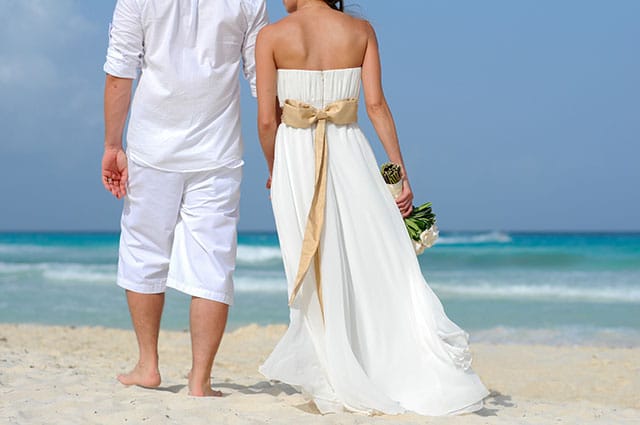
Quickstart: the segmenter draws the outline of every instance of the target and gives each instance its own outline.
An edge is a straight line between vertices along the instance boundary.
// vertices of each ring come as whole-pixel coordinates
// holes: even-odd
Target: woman
[[[428,415],[445,415],[479,410],[488,391],[471,369],[466,333],[447,318],[437,297],[426,284],[401,217],[410,214],[413,195],[405,172],[402,192],[395,203],[380,175],[374,155],[357,124],[357,101],[362,82],[367,112],[390,160],[404,166],[391,113],[383,96],[376,36],[369,23],[344,14],[341,0],[283,0],[289,16],[261,30],[256,47],[259,135],[270,173],[267,185],[271,190],[272,203],[287,277],[291,308],[289,329],[260,369],[264,376],[297,386],[324,413],[348,410],[357,412],[398,414],[407,411]]]

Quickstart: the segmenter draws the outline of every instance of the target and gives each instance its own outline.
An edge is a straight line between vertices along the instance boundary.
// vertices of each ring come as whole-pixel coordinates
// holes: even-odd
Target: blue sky
[[[377,31],[381,50],[385,91],[393,111],[417,202],[431,200],[443,230],[640,230],[640,165],[640,4],[637,0],[595,1],[591,0],[483,1],[476,0],[395,2],[374,0],[345,2],[357,5],[354,12],[370,20]],[[114,1],[58,0],[7,0],[0,11],[0,191],[0,230],[117,230],[121,204],[102,190],[99,171],[103,133],[102,114],[103,62]],[[266,172],[255,131],[255,104],[243,82],[243,125],[246,163],[240,230],[274,230],[270,204],[264,185]],[[360,121],[380,161],[385,162],[384,153],[364,113]],[[267,2],[272,21],[284,16],[280,0]]]

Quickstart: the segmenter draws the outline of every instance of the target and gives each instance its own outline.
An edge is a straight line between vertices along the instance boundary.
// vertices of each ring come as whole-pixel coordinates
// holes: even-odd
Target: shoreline
[[[97,327],[52,326],[23,324],[0,324],[0,417],[3,423],[97,423],[106,424],[147,422],[151,423],[308,424],[416,423],[451,424],[575,423],[586,424],[625,424],[640,417],[640,348],[622,348],[472,343],[473,366],[491,392],[481,412],[454,417],[427,418],[412,414],[368,417],[349,413],[322,416],[293,388],[285,384],[269,382],[256,371],[285,330],[285,325],[247,325],[226,333],[213,368],[214,388],[221,389],[225,396],[219,399],[200,399],[187,396],[186,375],[190,366],[190,342],[188,332],[162,330],[159,344],[160,362],[163,384],[156,390],[121,386],[114,377],[133,366],[136,359],[135,337],[132,330]]]
[[[478,329],[463,328],[470,336],[469,340],[471,345],[532,346],[564,348],[625,349],[640,349],[640,329],[628,328],[569,326],[538,328],[499,325],[490,328]],[[134,332],[128,317],[122,325],[83,324],[55,323],[48,324],[35,321],[0,321],[0,331],[3,327],[18,326],[78,329],[85,328],[126,331]],[[289,323],[273,321],[269,323],[264,323],[240,321],[236,322],[229,320],[226,326],[225,335],[246,327],[282,327],[284,330]],[[161,332],[174,333],[183,333],[188,332],[188,327],[182,326],[175,327],[162,323]]]

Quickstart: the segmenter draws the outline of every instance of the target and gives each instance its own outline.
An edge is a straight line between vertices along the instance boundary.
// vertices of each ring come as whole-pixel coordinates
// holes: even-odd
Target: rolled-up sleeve
[[[243,64],[243,72],[244,76],[249,83],[253,97],[257,97],[256,86],[256,75],[255,52],[255,47],[257,35],[261,28],[268,24],[268,19],[265,0],[245,0],[245,10],[247,14],[247,27],[242,48]]]
[[[117,77],[134,79],[138,77],[138,73],[141,68],[144,55],[144,35],[140,7],[137,0],[118,0],[115,9],[112,22],[109,29],[109,44],[107,52],[106,61],[103,68],[105,72]]]

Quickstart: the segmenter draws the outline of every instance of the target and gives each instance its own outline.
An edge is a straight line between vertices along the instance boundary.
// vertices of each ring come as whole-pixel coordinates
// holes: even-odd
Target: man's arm
[[[126,185],[128,177],[127,160],[123,147],[123,136],[126,119],[129,111],[133,80],[138,76],[144,55],[144,39],[141,12],[138,0],[118,0],[115,9],[109,35],[109,45],[104,69],[106,76],[104,95],[105,147],[102,163],[102,181],[106,189],[119,199],[126,194]]]
[[[105,82],[104,99],[105,143],[105,148],[102,163],[102,180],[106,189],[119,199],[126,194],[126,184],[128,176],[127,161],[122,142],[124,128],[129,109],[133,79],[121,78],[107,74]]]
[[[256,64],[255,53],[256,39],[259,32],[262,28],[268,24],[268,19],[265,0],[251,0],[246,3],[253,3],[253,9],[247,13],[248,22],[248,26],[242,47],[243,65],[243,72],[244,76],[249,83],[253,97],[257,97],[256,86]]]

